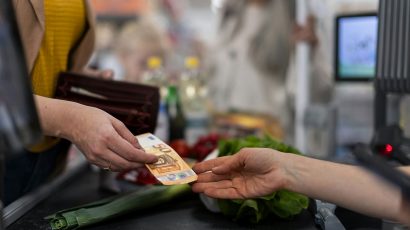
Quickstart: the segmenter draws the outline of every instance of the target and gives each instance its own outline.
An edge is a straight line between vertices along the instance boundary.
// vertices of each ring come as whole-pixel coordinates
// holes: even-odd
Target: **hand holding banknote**
[[[102,110],[92,107],[73,102],[44,97],[36,95],[35,98],[44,135],[57,137],[67,139],[77,146],[90,162],[100,167],[108,169],[112,171],[117,171],[139,167],[146,163],[152,163],[157,161],[157,157],[146,153],[140,149],[137,141],[130,131],[126,128],[122,122]]]
[[[146,163],[152,163],[157,161],[158,157],[145,153],[142,149],[132,133],[127,129],[123,123],[102,110],[95,108],[77,104],[76,108],[83,111],[72,118],[70,123],[73,128],[67,138],[79,147],[79,148],[90,162],[102,168],[112,171],[119,171],[129,169],[137,168],[142,166]],[[77,115],[82,113],[82,117]]]

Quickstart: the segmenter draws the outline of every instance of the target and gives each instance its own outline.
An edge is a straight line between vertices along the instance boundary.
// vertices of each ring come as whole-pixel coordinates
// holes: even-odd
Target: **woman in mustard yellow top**
[[[33,91],[43,131],[45,136],[42,142],[26,151],[20,159],[14,159],[6,164],[5,195],[7,203],[42,183],[54,170],[57,159],[62,153],[67,151],[69,144],[65,139],[76,145],[91,163],[103,168],[116,171],[138,167],[142,164],[155,162],[157,158],[139,149],[139,145],[136,139],[123,123],[101,110],[91,107],[72,102],[53,99],[58,73],[64,71],[86,72],[97,77],[109,77],[109,72],[92,73],[85,67],[91,55],[94,43],[94,34],[93,19],[88,2],[84,0],[13,0],[14,7],[26,58],[26,62],[31,75]]]

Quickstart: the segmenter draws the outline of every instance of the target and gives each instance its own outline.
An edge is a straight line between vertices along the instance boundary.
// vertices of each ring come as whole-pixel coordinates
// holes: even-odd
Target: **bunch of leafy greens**
[[[255,223],[259,222],[271,214],[273,214],[281,218],[288,219],[300,213],[308,207],[309,201],[308,197],[292,192],[284,190],[279,190],[267,196],[255,199],[239,200],[218,200],[219,206],[223,214],[231,217],[236,221],[241,220]],[[250,136],[242,139],[223,140],[219,142],[219,157],[224,156],[233,155],[243,148],[248,147],[271,148],[286,153],[301,154],[298,150],[290,146],[284,144],[268,136],[261,138],[254,136]]]

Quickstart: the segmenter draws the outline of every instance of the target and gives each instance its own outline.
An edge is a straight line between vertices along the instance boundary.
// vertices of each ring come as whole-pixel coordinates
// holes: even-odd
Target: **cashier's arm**
[[[410,211],[403,202],[400,191],[387,185],[382,181],[367,171],[358,167],[328,162],[292,154],[282,153],[271,149],[257,148],[246,148],[232,156],[224,157],[200,163],[194,166],[194,170],[198,173],[198,181],[192,186],[195,192],[203,193],[212,197],[226,199],[240,199],[253,198],[267,195],[279,189],[284,189],[304,194],[310,197],[334,203],[338,205],[370,216],[399,221],[405,223],[410,226]],[[402,168],[406,173],[410,174],[410,167]]]
[[[157,159],[155,156],[148,154],[141,150],[138,142],[131,132],[125,127],[123,123],[102,110],[72,102],[49,98],[36,95],[34,96],[42,128],[45,135],[68,139],[78,147],[92,164],[115,171],[140,167],[143,163],[154,163]]]

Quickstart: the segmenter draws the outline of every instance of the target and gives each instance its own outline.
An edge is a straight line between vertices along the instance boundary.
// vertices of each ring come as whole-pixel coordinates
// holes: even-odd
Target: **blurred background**
[[[350,145],[359,141],[370,142],[373,130],[373,97],[372,78],[374,74],[378,0],[315,0],[305,2],[304,10],[308,21],[303,25],[297,22],[297,9],[295,1],[271,1],[257,0],[253,1],[207,0],[93,0],[92,4],[97,17],[97,42],[92,64],[94,68],[114,70],[116,80],[155,85],[161,87],[164,117],[160,122],[161,114],[158,119],[157,135],[166,140],[183,138],[189,145],[193,145],[199,137],[211,133],[234,136],[266,132],[300,148],[312,156],[345,158]],[[170,110],[166,107],[169,101],[170,84],[176,86],[183,118],[180,124],[185,127],[183,136],[169,137],[171,126],[179,122],[167,122]],[[346,66],[345,72],[339,65],[343,59],[352,60],[348,55],[356,43],[364,51],[352,51],[350,55],[357,56],[358,52],[363,52],[363,67]],[[296,62],[297,46],[300,42],[305,44],[311,49],[306,60],[307,69]],[[304,102],[302,120],[298,122],[298,98],[307,96],[309,100]],[[300,72],[307,78],[306,92],[301,92],[298,84]],[[358,17],[358,23],[346,21],[346,29],[341,28],[342,21],[336,19],[343,15],[348,20]],[[303,147],[297,142],[298,125],[303,127]],[[364,35],[358,39],[357,30],[361,26]],[[342,41],[342,35],[347,44],[338,44],[340,51],[335,44]]]
[[[345,163],[357,163],[351,153],[354,145],[360,142],[370,144],[376,152],[395,160],[402,153],[407,165],[410,160],[407,149],[402,148],[402,143],[410,143],[404,136],[410,136],[410,99],[404,95],[387,96],[388,106],[380,113],[376,112],[374,79],[376,75],[376,59],[378,35],[378,0],[89,0],[96,16],[96,44],[90,67],[100,70],[114,70],[114,80],[158,87],[160,92],[159,110],[154,134],[167,143],[190,164],[203,160],[218,148],[218,141],[252,135],[260,137],[267,135],[294,147],[310,157]],[[116,173],[100,170],[95,167],[94,173],[82,178],[72,169],[86,164],[83,156],[73,145],[68,156],[66,174],[67,178],[80,178],[81,186],[70,186],[78,194],[78,189],[95,189],[92,184],[98,182],[99,190],[110,194],[131,191],[141,186],[159,183],[145,167]],[[16,207],[22,216],[26,211],[25,204],[33,205],[53,192],[52,188],[46,192],[42,191]],[[386,113],[387,123],[377,126],[375,116]],[[64,185],[66,178],[52,181],[55,188]],[[17,213],[12,205],[5,213]],[[357,218],[351,218],[351,223],[358,224]],[[89,197],[89,201],[97,199],[94,194]]]

